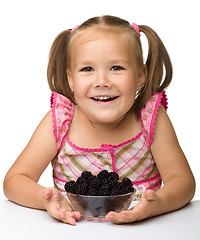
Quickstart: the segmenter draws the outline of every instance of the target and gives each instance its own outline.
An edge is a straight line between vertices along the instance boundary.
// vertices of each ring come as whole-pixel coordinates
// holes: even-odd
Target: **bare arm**
[[[81,216],[79,212],[74,212],[70,204],[67,200],[57,189],[53,188],[45,188],[37,183],[41,175],[48,165],[50,163],[57,153],[56,141],[53,133],[52,114],[50,110],[40,123],[36,129],[30,141],[24,150],[10,169],[5,177],[4,182],[4,191],[7,198],[12,201],[22,205],[28,207],[47,210],[48,213],[53,217],[71,225],[75,225],[77,220],[79,220]]]
[[[172,125],[166,113],[162,107],[160,107],[157,117],[156,122],[153,142],[151,147],[151,151],[153,156],[155,160],[163,181],[164,185],[161,189],[156,192],[151,190],[147,190],[142,196],[138,205],[129,211],[123,211],[120,213],[116,213],[112,212],[108,213],[107,218],[111,220],[116,223],[123,223],[136,221],[168,212],[175,210],[182,207],[186,204],[192,199],[195,192],[195,181],[192,173],[189,166],[186,158],[179,144],[175,133]]]
[[[36,129],[30,141],[24,150],[17,159],[13,165],[8,172],[4,180],[4,191],[7,198],[19,204],[30,207],[34,208],[45,209],[41,200],[42,194],[45,188],[37,184],[38,181],[41,175],[51,161],[57,153],[56,145],[56,141],[53,133],[53,129],[51,116],[51,112],[50,110],[40,123]]]
[[[193,198],[195,191],[195,181],[192,173],[186,158],[178,142],[175,132],[171,123],[166,113],[161,106],[158,115],[156,122],[155,133],[154,139],[151,150],[161,175],[164,185],[157,193],[161,202],[160,206],[162,207],[159,210],[157,207],[158,214],[161,213],[175,210],[183,206],[189,202]]]

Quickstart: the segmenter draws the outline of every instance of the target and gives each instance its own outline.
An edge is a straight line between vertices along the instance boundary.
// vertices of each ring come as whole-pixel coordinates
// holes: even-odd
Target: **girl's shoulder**
[[[74,104],[66,97],[58,93],[54,92],[52,92],[51,99],[52,118],[53,122],[53,132],[56,139],[57,144],[57,148],[58,150],[60,149],[63,138],[65,137],[69,130],[70,125],[73,117],[74,111]]]
[[[155,124],[159,108],[160,108],[161,104],[165,110],[166,111],[168,107],[168,103],[166,93],[165,91],[161,91],[163,92],[158,92],[153,95],[152,96],[147,102],[141,112],[141,119],[142,127],[147,144],[150,149],[152,143],[154,132]]]

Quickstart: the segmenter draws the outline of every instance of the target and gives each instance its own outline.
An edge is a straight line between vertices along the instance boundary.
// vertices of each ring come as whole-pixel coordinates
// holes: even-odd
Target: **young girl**
[[[70,180],[76,180],[85,169],[95,174],[104,169],[117,172],[121,179],[127,177],[131,179],[134,186],[137,190],[136,194],[140,201],[133,209],[119,213],[109,212],[106,217],[115,223],[125,223],[137,221],[181,208],[191,200],[195,191],[195,180],[185,157],[180,147],[172,125],[166,113],[167,101],[164,89],[169,85],[172,77],[172,66],[167,52],[162,42],[156,33],[149,27],[142,25],[130,24],[126,21],[116,17],[104,16],[90,19],[73,29],[62,32],[55,40],[51,49],[48,67],[48,81],[52,91],[51,104],[51,109],[37,127],[29,143],[8,172],[4,181],[4,192],[8,199],[22,205],[34,208],[47,210],[50,215],[66,223],[74,225],[81,217],[79,212],[73,212],[72,208],[64,195],[64,184]],[[51,161],[53,168],[53,176],[55,188],[44,188],[37,183],[41,175]],[[144,65],[140,37],[140,31],[146,35],[149,46],[148,57]],[[160,187],[163,180],[163,188]]]

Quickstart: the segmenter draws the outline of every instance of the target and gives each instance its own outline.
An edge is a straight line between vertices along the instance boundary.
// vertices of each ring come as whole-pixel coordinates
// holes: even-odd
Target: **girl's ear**
[[[71,90],[73,93],[73,83],[71,75],[70,69],[67,69],[66,71],[67,75],[68,83]]]
[[[140,91],[142,89],[146,82],[147,76],[147,69],[146,65],[143,65],[143,66],[140,71],[138,76],[137,87],[137,91]]]

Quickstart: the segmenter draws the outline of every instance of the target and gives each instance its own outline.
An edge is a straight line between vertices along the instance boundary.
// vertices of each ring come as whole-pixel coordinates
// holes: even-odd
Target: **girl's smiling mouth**
[[[92,97],[90,98],[96,101],[104,102],[108,102],[113,100],[119,97],[117,96],[94,96],[96,97]]]

